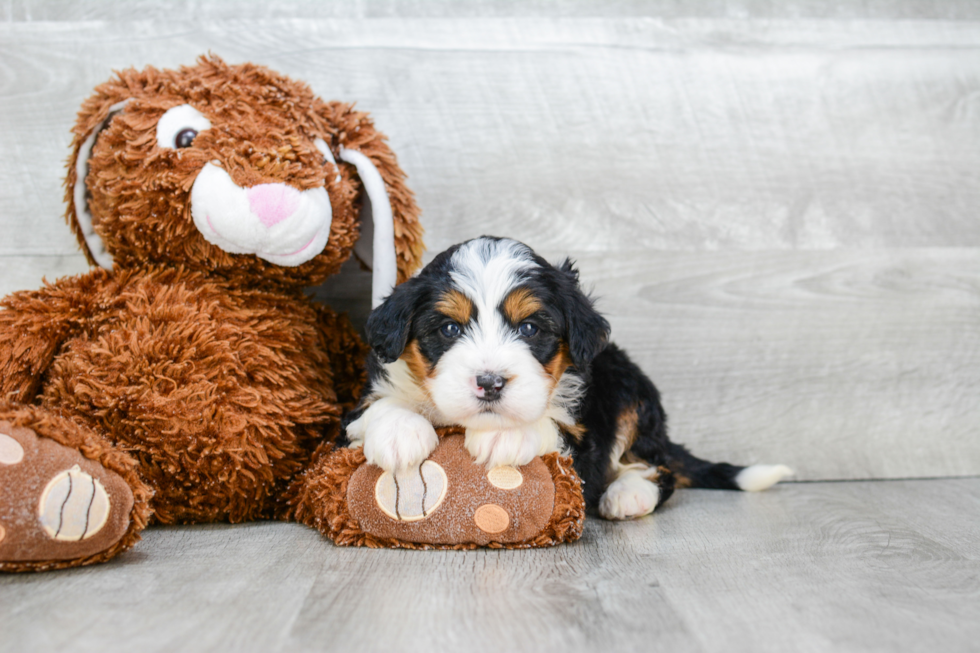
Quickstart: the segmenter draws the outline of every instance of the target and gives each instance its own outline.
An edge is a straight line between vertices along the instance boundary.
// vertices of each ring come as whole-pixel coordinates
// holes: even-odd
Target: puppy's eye
[[[458,337],[461,333],[461,329],[459,325],[455,322],[451,322],[443,325],[440,329],[440,333],[444,336],[448,338],[453,338]]]
[[[521,336],[526,338],[530,338],[534,336],[538,333],[539,329],[537,326],[532,323],[528,322],[524,322],[519,326],[518,331]]]
[[[192,128],[186,128],[178,133],[175,138],[175,145],[177,149],[190,147],[194,139],[198,135],[198,131]]]

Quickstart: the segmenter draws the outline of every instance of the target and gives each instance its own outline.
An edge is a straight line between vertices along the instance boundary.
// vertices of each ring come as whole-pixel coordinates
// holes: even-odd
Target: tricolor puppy
[[[465,445],[477,461],[488,466],[528,464],[534,456],[561,450],[572,453],[588,505],[610,519],[627,519],[650,513],[679,486],[762,491],[792,472],[785,466],[758,465],[746,467],[702,461],[668,439],[665,414],[656,387],[620,348],[608,343],[609,325],[578,286],[578,273],[569,260],[555,268],[522,243],[507,239],[481,237],[450,248],[436,257],[419,275],[398,286],[368,319],[367,332],[372,351],[368,364],[368,384],[361,405],[346,418],[345,441],[349,446],[363,446],[367,460],[391,472],[418,466],[438,444],[434,426],[460,425],[466,428]]]

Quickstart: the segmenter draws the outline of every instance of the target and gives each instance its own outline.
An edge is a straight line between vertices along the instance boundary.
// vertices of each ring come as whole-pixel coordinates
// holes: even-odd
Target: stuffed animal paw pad
[[[14,465],[22,461],[24,456],[24,449],[17,440],[4,433],[0,433],[0,465]]]
[[[62,541],[80,541],[94,536],[105,526],[111,507],[111,502],[105,489],[99,480],[82,471],[77,463],[71,469],[60,472],[47,485],[41,495],[38,510],[40,523],[50,538]]]
[[[71,448],[37,435],[34,430],[0,421],[0,492],[5,499],[0,516],[0,564],[36,561],[72,560],[101,552],[115,544],[127,531],[134,499],[128,484],[116,474]]]
[[[446,473],[441,466],[430,460],[426,460],[417,468],[393,474],[387,471],[379,477],[375,486],[375,499],[379,508],[389,517],[398,521],[411,522],[427,518],[440,506],[445,498],[448,485]]]

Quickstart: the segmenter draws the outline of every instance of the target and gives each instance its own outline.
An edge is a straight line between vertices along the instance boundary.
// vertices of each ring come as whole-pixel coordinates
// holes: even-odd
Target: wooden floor
[[[680,491],[656,516],[623,524],[590,519],[583,539],[576,545],[533,551],[419,552],[336,548],[302,525],[275,523],[150,528],[135,549],[100,567],[36,575],[0,576],[0,651],[316,651],[648,651],[737,653],[743,651],[977,651],[980,634],[980,478],[962,479],[785,484],[761,495],[692,490]]]

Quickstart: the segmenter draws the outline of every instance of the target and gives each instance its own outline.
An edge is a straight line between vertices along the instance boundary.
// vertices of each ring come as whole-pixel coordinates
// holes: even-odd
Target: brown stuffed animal
[[[375,302],[418,267],[422,248],[417,206],[391,151],[365,115],[347,104],[321,101],[304,85],[256,65],[228,65],[214,56],[179,70],[126,70],[96,89],[79,114],[66,184],[69,222],[91,262],[102,267],[3,299],[0,323],[0,571],[53,569],[103,561],[134,545],[146,524],[288,518],[303,510],[312,476],[303,474],[336,433],[342,411],[355,405],[363,380],[362,359],[366,349],[345,317],[307,300],[302,288],[320,283],[350,257],[359,233],[361,205],[367,194],[373,213],[373,244],[361,258],[372,258]]]

